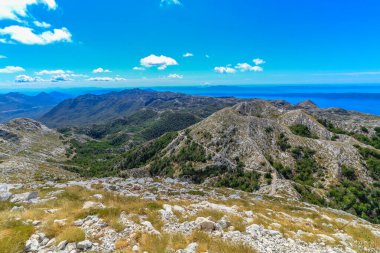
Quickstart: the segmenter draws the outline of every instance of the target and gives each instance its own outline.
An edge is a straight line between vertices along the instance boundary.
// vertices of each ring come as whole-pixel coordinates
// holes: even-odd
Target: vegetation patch
[[[84,231],[80,228],[76,227],[66,227],[68,228],[63,228],[59,234],[56,239],[57,241],[58,242],[65,241],[65,240],[70,243],[75,242],[79,242],[85,240],[85,235]]]
[[[344,180],[342,183],[332,188],[328,194],[328,197],[332,200],[329,204],[330,207],[343,210],[375,223],[380,223],[380,188],[376,187],[369,187],[358,181],[354,180]]]
[[[254,171],[245,171],[242,169],[237,169],[236,171],[232,172],[226,173],[218,178],[218,180],[216,184],[217,187],[225,187],[237,189],[249,192],[252,192],[258,190],[260,186],[259,182],[260,178],[260,174]]]
[[[288,139],[284,133],[280,133],[280,134],[277,140],[277,144],[280,148],[282,151],[286,151],[287,149],[291,148],[291,146],[288,142]]]
[[[157,155],[178,136],[178,133],[172,132],[173,133],[168,133],[155,140],[148,143],[140,146],[132,150],[125,154],[121,164],[120,165],[120,169],[131,169],[140,167],[144,165],[149,161],[153,159]]]
[[[0,252],[13,253],[23,252],[26,240],[28,240],[30,236],[34,233],[34,228],[30,225],[25,225],[22,221],[10,220],[5,221],[1,221],[1,225],[2,229],[0,232]]]
[[[318,139],[318,136],[310,131],[310,129],[305,125],[301,124],[298,124],[290,126],[290,130],[291,130],[293,134],[300,136],[309,138]]]

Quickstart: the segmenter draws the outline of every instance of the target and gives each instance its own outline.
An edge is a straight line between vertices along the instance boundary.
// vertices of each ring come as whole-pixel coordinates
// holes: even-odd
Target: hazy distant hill
[[[47,93],[44,92],[34,96],[27,95],[19,93],[12,92],[7,94],[0,94],[0,122],[5,122],[12,119],[21,117],[26,118],[33,118],[35,119],[40,117],[49,110],[60,102],[70,97],[71,96],[66,94],[57,92]]]
[[[166,111],[185,111],[201,117],[206,117],[216,111],[228,106],[235,104],[241,100],[234,98],[216,98],[196,96],[170,92],[157,92],[150,90],[131,89],[119,92],[113,92],[102,95],[96,95],[90,94],[81,96],[71,99],[65,100],[43,116],[40,120],[50,127],[85,126],[96,124],[108,123],[112,120],[129,116],[141,110],[153,110],[159,113]]]

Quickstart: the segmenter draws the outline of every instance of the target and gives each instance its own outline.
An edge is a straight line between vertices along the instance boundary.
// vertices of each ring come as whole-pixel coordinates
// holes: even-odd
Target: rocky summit
[[[380,117],[333,108],[319,109],[311,100],[294,105],[285,101],[243,100],[210,100],[202,106],[203,99],[167,93],[158,96],[155,108],[143,109],[110,123],[82,128],[75,127],[53,130],[36,121],[28,119],[16,119],[0,126],[0,252],[78,253],[83,252],[205,253],[234,252],[238,253],[297,252],[343,253],[380,252]],[[199,117],[194,121],[184,121],[180,129],[165,131],[167,124],[174,121],[166,119],[164,126],[158,123],[167,112],[156,110],[162,103],[173,103],[182,110],[195,105]],[[145,129],[160,129],[158,137],[144,137]],[[141,117],[154,110],[154,117]],[[138,91],[134,91],[134,101],[138,101]],[[143,92],[145,99],[152,94]],[[96,135],[99,128],[103,134]]]

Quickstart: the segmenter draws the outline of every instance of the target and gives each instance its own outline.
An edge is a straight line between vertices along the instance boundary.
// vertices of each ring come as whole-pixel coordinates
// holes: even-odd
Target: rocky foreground
[[[37,184],[0,184],[0,252],[59,252],[63,253],[88,252],[176,252],[180,253],[205,252],[340,252],[380,252],[380,227],[341,211],[323,208],[303,203],[221,188],[210,188],[174,179],[148,178],[133,179],[106,178],[84,181],[73,181],[58,183],[48,182]]]

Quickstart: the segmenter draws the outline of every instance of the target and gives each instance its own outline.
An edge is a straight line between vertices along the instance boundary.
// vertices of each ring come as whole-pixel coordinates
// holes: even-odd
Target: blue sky
[[[26,87],[97,86],[111,87],[124,86],[190,85],[219,84],[280,84],[339,83],[380,83],[380,2],[376,0],[307,0],[291,0],[287,1],[269,0],[134,0],[96,0],[88,1],[66,0],[0,0],[0,86]]]

